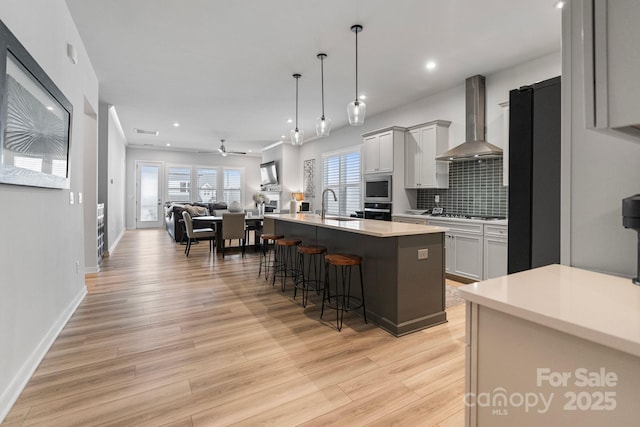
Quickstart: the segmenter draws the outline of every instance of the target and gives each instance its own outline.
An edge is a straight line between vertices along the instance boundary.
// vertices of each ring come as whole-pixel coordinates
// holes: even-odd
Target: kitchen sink
[[[360,220],[358,218],[344,217],[325,217],[326,220],[331,220],[343,222],[352,221],[356,221]]]

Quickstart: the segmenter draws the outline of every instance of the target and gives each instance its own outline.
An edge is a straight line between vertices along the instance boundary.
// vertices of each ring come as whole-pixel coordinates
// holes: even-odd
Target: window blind
[[[197,168],[197,172],[198,200],[202,202],[211,203],[217,201],[217,187],[218,189],[217,180],[217,169],[209,168]]]
[[[330,188],[335,192],[338,200],[336,202],[330,193],[326,195],[325,205],[326,213],[333,215],[348,216],[361,208],[361,157],[359,148],[334,153],[330,153],[323,156],[323,188]]]
[[[224,174],[223,195],[223,199],[228,205],[233,201],[237,201],[242,203],[241,190],[242,180],[241,171],[237,169],[227,169],[225,168],[223,172]]]
[[[191,201],[191,196],[190,192],[191,186],[191,167],[168,167],[167,172],[167,193],[169,201],[182,202],[186,202]]]

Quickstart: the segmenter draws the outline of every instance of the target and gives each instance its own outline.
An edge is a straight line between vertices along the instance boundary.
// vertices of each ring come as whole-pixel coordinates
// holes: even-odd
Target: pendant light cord
[[[298,83],[299,77],[296,77],[296,126],[295,130],[297,133],[298,129]]]
[[[323,66],[323,62],[324,58],[325,57],[321,56],[321,88],[322,108],[322,120],[326,119],[325,118],[324,107],[324,85]]]
[[[358,39],[358,30],[355,31],[356,39],[356,59],[355,63],[356,75],[356,98],[355,96],[356,101],[356,105],[357,105],[358,99]]]

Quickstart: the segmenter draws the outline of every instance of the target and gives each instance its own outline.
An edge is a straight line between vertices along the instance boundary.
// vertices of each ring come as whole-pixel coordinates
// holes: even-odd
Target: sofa
[[[176,242],[182,242],[185,237],[182,224],[182,212],[186,209],[192,217],[196,216],[213,215],[218,211],[223,211],[227,209],[227,204],[224,202],[209,203],[195,202],[182,203],[168,202],[165,205],[165,226],[168,233]],[[205,222],[200,222],[196,221],[193,228],[200,228],[210,226]]]

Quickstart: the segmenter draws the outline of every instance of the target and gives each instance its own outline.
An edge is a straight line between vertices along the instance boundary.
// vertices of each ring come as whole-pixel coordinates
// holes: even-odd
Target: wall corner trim
[[[62,313],[30,355],[25,361],[7,388],[0,395],[0,424],[5,419],[11,408],[18,398],[49,349],[79,305],[83,300],[87,293],[86,287],[84,285],[76,296]]]

